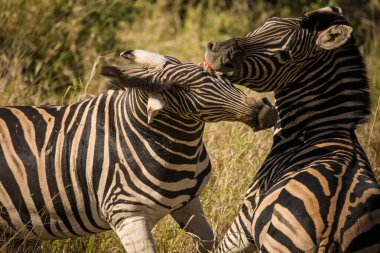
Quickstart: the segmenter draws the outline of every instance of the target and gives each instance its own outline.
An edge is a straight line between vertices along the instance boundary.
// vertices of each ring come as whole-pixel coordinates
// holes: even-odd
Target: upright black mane
[[[354,122],[354,127],[360,124],[367,122],[370,114],[370,106],[371,104],[369,92],[369,85],[364,62],[353,35],[351,37],[344,45],[339,48],[335,49],[334,57],[344,58],[349,57],[352,59],[346,60],[338,65],[343,65],[341,64],[352,66],[350,71],[345,70],[344,76],[356,79],[345,84],[342,88],[347,92],[352,91],[356,95],[346,95],[346,101],[350,101],[357,106],[354,106],[347,108],[347,112],[353,115]],[[308,30],[321,31],[335,25],[350,25],[347,19],[341,14],[341,10],[336,7],[329,7],[333,11],[321,11],[319,10],[308,12],[300,18],[301,27]],[[355,66],[355,70],[353,70]]]
[[[336,7],[329,7],[334,10],[333,12],[329,11],[324,12],[316,11],[307,12],[304,16],[301,17],[301,27],[305,29],[316,30],[318,31],[323,30],[333,25],[349,25],[349,23],[347,19],[340,13],[338,8]]]

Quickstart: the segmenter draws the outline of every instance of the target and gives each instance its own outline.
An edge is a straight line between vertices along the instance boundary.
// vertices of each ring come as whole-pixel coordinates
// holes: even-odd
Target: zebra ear
[[[352,34],[353,28],[347,25],[333,25],[324,30],[320,32],[316,41],[317,46],[318,46],[326,50],[332,50],[337,48],[343,45],[350,39]]]
[[[121,53],[120,56],[126,59],[134,61],[137,63],[147,66],[149,68],[162,68],[164,65],[168,60],[167,58],[162,55],[143,50],[142,50],[136,49],[138,50],[128,50]]]
[[[150,124],[153,122],[154,118],[158,113],[160,110],[164,108],[164,103],[163,96],[158,92],[149,92],[149,96],[147,106],[148,124]]]
[[[154,79],[152,74],[144,68],[131,65],[119,66],[108,65],[102,67],[101,72],[102,75],[111,78],[111,83],[121,88],[137,88],[151,92],[159,92],[163,90],[171,88],[172,83],[166,82],[159,79]]]

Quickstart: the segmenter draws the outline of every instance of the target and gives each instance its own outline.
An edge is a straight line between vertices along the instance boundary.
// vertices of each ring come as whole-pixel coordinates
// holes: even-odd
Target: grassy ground
[[[186,1],[178,1],[157,0],[154,5],[144,1],[99,1],[0,0],[0,105],[25,104],[58,104],[74,102],[92,94],[97,94],[106,89],[104,81],[96,75],[99,64],[124,49],[140,48],[178,57],[183,61],[202,62],[205,44],[210,40],[222,40],[235,36],[242,35],[259,25],[268,17],[274,15],[297,16],[301,10],[293,11],[295,7],[285,0],[277,2],[276,8],[267,1],[257,1],[253,4],[248,1]],[[264,160],[271,146],[271,130],[254,133],[243,124],[221,123],[207,125],[204,138],[213,164],[212,178],[201,197],[208,219],[220,238],[237,213],[242,197],[260,165]],[[370,122],[360,127],[357,131],[360,141],[366,150],[376,175],[380,180],[380,115],[378,101],[380,93],[380,34],[376,32],[377,26],[375,14],[379,12],[377,1],[370,1],[357,10],[361,15],[352,17],[368,67],[373,103],[372,117]],[[44,242],[42,252],[123,252],[118,239],[111,231],[84,238]],[[190,237],[180,230],[171,218],[166,217],[154,229],[154,235],[159,252],[193,252],[194,246]],[[322,1],[304,1],[305,5],[313,7],[320,7]],[[247,93],[262,96],[271,94],[257,94],[245,89]],[[342,9],[356,7],[348,5],[341,4]],[[344,1],[329,1],[331,3]]]

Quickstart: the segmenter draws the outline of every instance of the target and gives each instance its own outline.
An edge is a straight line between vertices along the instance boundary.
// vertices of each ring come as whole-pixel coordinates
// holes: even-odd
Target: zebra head
[[[348,21],[342,16],[341,9],[336,7],[327,7],[304,14],[301,18],[280,18],[274,17],[269,19],[261,26],[244,37],[234,38],[221,42],[209,42],[206,48],[204,64],[206,68],[211,69],[222,73],[231,81],[251,88],[257,91],[276,91],[281,90],[292,83],[304,73],[307,66],[319,59],[328,59],[331,52],[347,46],[353,43],[353,38],[351,37],[352,29],[348,24]]]
[[[182,63],[177,59],[141,50],[131,50],[121,53],[122,57],[143,65],[144,66],[140,66],[128,64],[124,66],[105,66],[102,70],[102,74],[112,78],[118,86],[126,88],[134,87],[146,93],[148,97],[147,102],[147,109],[148,123],[152,122],[154,117],[161,111],[165,112],[169,115],[205,122],[232,121],[240,121],[250,126],[255,130],[265,129],[274,126],[277,120],[277,111],[266,98],[259,100],[247,96],[228,81],[203,69],[202,67],[191,63]]]

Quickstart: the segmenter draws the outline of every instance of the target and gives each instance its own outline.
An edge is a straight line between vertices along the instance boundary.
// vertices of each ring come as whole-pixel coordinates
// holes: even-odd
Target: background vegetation
[[[338,0],[334,1],[310,0],[245,0],[241,1],[225,0],[117,0],[113,1],[99,0],[0,0],[0,105],[25,104],[65,104],[77,101],[92,94],[98,94],[106,89],[105,81],[99,77],[97,72],[99,64],[123,50],[137,48],[154,51],[177,57],[184,61],[201,62],[206,42],[212,40],[222,40],[235,36],[240,36],[260,25],[270,16],[299,16],[303,11],[330,5],[341,6],[354,27],[358,42],[367,62],[373,100],[373,115],[370,122],[359,128],[357,132],[374,168],[376,175],[380,180],[380,116],[378,116],[380,87],[380,2],[376,0]],[[220,238],[228,227],[236,213],[243,195],[271,146],[271,130],[255,133],[241,124],[220,123],[206,126],[205,140],[214,166],[212,179],[201,197],[207,217]],[[118,239],[112,232],[108,232],[84,238],[45,242],[43,246],[43,252],[123,252]],[[180,230],[168,216],[153,230],[159,252],[194,252],[194,246],[190,237]],[[260,96],[269,94],[254,94]]]

